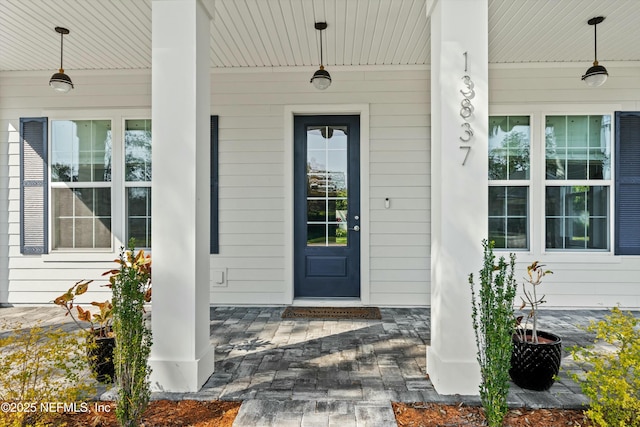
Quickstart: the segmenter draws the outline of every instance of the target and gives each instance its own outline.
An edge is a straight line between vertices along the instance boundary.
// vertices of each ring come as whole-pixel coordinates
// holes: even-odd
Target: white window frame
[[[529,178],[526,180],[493,180],[489,178],[488,182],[490,187],[496,187],[500,186],[507,187],[524,187],[528,188],[528,200],[527,223],[528,248],[495,248],[495,250],[506,251],[520,253],[527,253],[531,251],[533,245],[532,228],[532,194],[533,180],[532,180],[534,164],[533,159],[534,131],[533,116],[530,114],[510,114],[489,114],[489,117],[501,116],[512,117],[516,116],[520,117],[525,116],[529,117],[529,126],[530,130],[529,139]],[[488,152],[487,154],[487,162],[488,160]]]
[[[126,181],[126,165],[125,140],[124,136],[126,129],[126,121],[131,120],[147,120],[151,121],[151,114],[147,116],[123,116],[121,124],[122,128],[121,139],[122,137],[121,150],[121,162],[123,186],[122,203],[122,208],[121,213],[123,224],[123,229],[122,233],[124,246],[128,245],[129,236],[127,210],[127,188],[134,187],[143,187],[151,189],[152,187],[152,181]],[[149,247],[136,245],[137,248],[141,248],[149,250]]]
[[[553,257],[555,262],[585,262],[585,256],[592,262],[615,263],[619,262],[619,257],[614,257],[615,239],[615,132],[615,111],[621,110],[622,106],[618,104],[600,104],[596,105],[576,104],[529,104],[527,105],[491,105],[489,116],[529,116],[531,128],[529,205],[529,231],[530,239],[529,250],[495,249],[500,252],[517,252],[519,261],[530,262],[537,260],[544,260],[549,257]],[[546,249],[545,198],[546,189],[545,162],[546,158],[545,143],[546,116],[563,116],[571,116],[608,115],[612,117],[611,134],[611,178],[607,181],[591,181],[590,185],[609,185],[609,250],[568,250]],[[563,181],[563,185],[571,185],[572,181]],[[490,183],[505,182],[510,181],[493,181]]]
[[[614,214],[615,203],[613,194],[615,189],[615,146],[614,132],[615,120],[614,110],[610,112],[586,113],[543,113],[541,120],[541,146],[540,160],[542,164],[540,165],[541,171],[537,171],[541,175],[542,181],[542,187],[541,194],[543,206],[546,205],[546,191],[547,187],[597,186],[609,187],[608,214],[609,231],[608,236],[608,249],[578,249],[574,250],[568,249],[564,249],[546,248],[546,208],[542,213],[542,223],[543,231],[541,243],[543,253],[591,253],[612,254],[614,250],[614,239],[615,235],[614,222],[615,219]],[[546,178],[546,117],[551,116],[608,116],[610,117],[610,132],[609,136],[610,146],[610,179],[595,180],[583,179],[551,180]]]
[[[47,150],[51,151],[52,144],[51,131],[52,122],[62,120],[110,120],[112,128],[112,158],[111,183],[81,183],[86,187],[99,187],[95,184],[107,184],[111,186],[111,248],[67,248],[53,249],[53,215],[48,215],[49,244],[48,253],[44,255],[45,261],[97,261],[112,260],[112,256],[118,254],[121,246],[127,246],[126,237],[126,199],[124,172],[124,120],[151,119],[151,111],[147,109],[85,109],[81,110],[44,110],[41,115],[48,118],[48,145]],[[65,183],[48,183],[48,212],[53,212],[52,200],[51,196],[52,188],[70,186]],[[51,160],[49,160],[48,169],[49,178],[51,175]]]

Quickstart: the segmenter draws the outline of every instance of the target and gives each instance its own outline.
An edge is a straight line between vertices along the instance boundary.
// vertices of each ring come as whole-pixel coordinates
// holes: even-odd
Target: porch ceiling
[[[216,17],[211,30],[211,65],[215,68],[304,66],[318,66],[318,38],[313,22],[327,21],[325,61],[327,66],[382,65],[423,65],[429,63],[430,26],[426,16],[426,0],[215,0]],[[59,35],[52,30],[56,26],[68,27],[71,32],[64,40],[64,65],[66,70],[99,69],[149,69],[151,64],[151,0],[0,0],[0,71],[23,70],[56,70],[59,63]],[[489,55],[491,63],[581,62],[586,66],[593,61],[593,29],[585,23],[591,17],[601,15],[607,18],[598,28],[598,59],[604,64],[613,61],[640,61],[640,0],[489,0]],[[451,25],[464,25],[463,21]]]

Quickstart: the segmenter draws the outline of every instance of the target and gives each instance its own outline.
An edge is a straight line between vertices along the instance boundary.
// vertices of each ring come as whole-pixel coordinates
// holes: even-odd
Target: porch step
[[[392,408],[390,402],[335,401],[293,400],[248,400],[243,403],[233,425],[237,427],[328,427],[388,427],[396,424]]]

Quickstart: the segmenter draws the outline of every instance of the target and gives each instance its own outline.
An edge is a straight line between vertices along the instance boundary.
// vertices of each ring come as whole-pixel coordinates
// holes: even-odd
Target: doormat
[[[379,308],[375,307],[295,307],[289,306],[283,311],[281,318],[295,318],[330,319],[381,319],[381,314]]]

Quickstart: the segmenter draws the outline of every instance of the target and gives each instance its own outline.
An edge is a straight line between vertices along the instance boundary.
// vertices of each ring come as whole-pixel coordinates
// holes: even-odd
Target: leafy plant
[[[537,297],[537,288],[541,283],[545,275],[554,273],[550,270],[543,270],[544,265],[539,263],[538,261],[534,261],[531,265],[527,266],[527,275],[522,285],[524,297],[521,297],[522,300],[521,311],[526,307],[530,308],[525,316],[518,316],[516,319],[517,327],[517,335],[521,341],[529,340],[534,343],[538,343],[538,320],[537,315],[539,306],[545,302],[545,294],[541,297]],[[529,327],[529,323],[531,323],[531,334],[528,333]]]
[[[150,398],[149,376],[151,371],[147,364],[152,342],[151,332],[146,324],[144,316],[144,304],[150,296],[151,282],[151,259],[141,250],[135,255],[134,242],[132,238],[128,252],[121,248],[120,257],[117,261],[120,265],[119,269],[110,270],[110,279],[113,295],[113,327],[116,338],[116,346],[114,356],[118,394],[116,416],[122,426],[138,426],[143,413],[147,406]]]
[[[91,336],[95,338],[110,337],[114,336],[112,329],[113,317],[113,305],[111,300],[107,300],[103,302],[91,302],[90,304],[98,308],[98,312],[92,314],[90,310],[86,310],[76,303],[76,297],[82,295],[88,291],[89,286],[94,280],[80,280],[73,285],[69,290],[55,299],[54,303],[64,308],[76,324],[87,332],[91,332]],[[138,254],[140,260],[136,261],[138,265],[146,265],[150,276],[150,268],[151,258],[141,250]],[[112,269],[103,273],[102,276],[109,275],[109,284],[103,285],[112,288],[114,283],[120,271],[119,269]],[[152,293],[151,284],[150,280],[145,284],[144,291],[145,302],[150,302]],[[89,328],[85,327],[80,321],[89,323]],[[75,305],[77,313],[77,318],[75,317],[73,309]],[[121,259],[116,259],[115,262],[121,264]]]
[[[629,312],[624,312],[615,306],[604,319],[596,323],[592,321],[586,330],[596,334],[596,339],[608,344],[609,350],[590,346],[586,348],[574,347],[571,352],[573,359],[586,365],[587,371],[585,375],[573,374],[572,378],[581,385],[582,392],[590,399],[590,408],[585,412],[595,424],[604,427],[640,427],[640,319]]]
[[[112,336],[112,311],[113,307],[111,301],[107,300],[103,302],[91,302],[91,305],[98,307],[99,312],[93,314],[75,303],[75,298],[87,292],[89,286],[94,280],[82,280],[77,282],[65,293],[54,300],[54,303],[62,307],[67,311],[66,315],[69,315],[78,326],[86,331],[91,333],[94,338]],[[87,328],[78,321],[88,322],[90,326]],[[74,305],[77,311],[77,320],[73,313]]]
[[[476,295],[473,274],[468,275],[472,294],[472,318],[478,352],[477,356],[481,372],[480,397],[489,426],[501,426],[508,409],[506,399],[509,388],[509,372],[512,348],[513,322],[513,306],[517,285],[514,277],[515,255],[511,253],[509,263],[502,257],[495,264],[495,256],[493,252],[494,243],[483,240],[484,259],[483,266],[479,273],[480,283],[479,290]]]
[[[0,425],[11,426],[39,426],[50,425],[56,419],[59,404],[68,405],[69,410],[82,411],[87,404],[81,402],[96,395],[95,381],[85,372],[86,365],[82,347],[78,345],[81,338],[78,333],[68,333],[59,328],[43,327],[38,322],[34,326],[26,327],[19,323],[11,324],[4,323],[1,328],[12,332],[5,332],[0,340],[0,400],[4,401],[3,409],[0,413]]]

